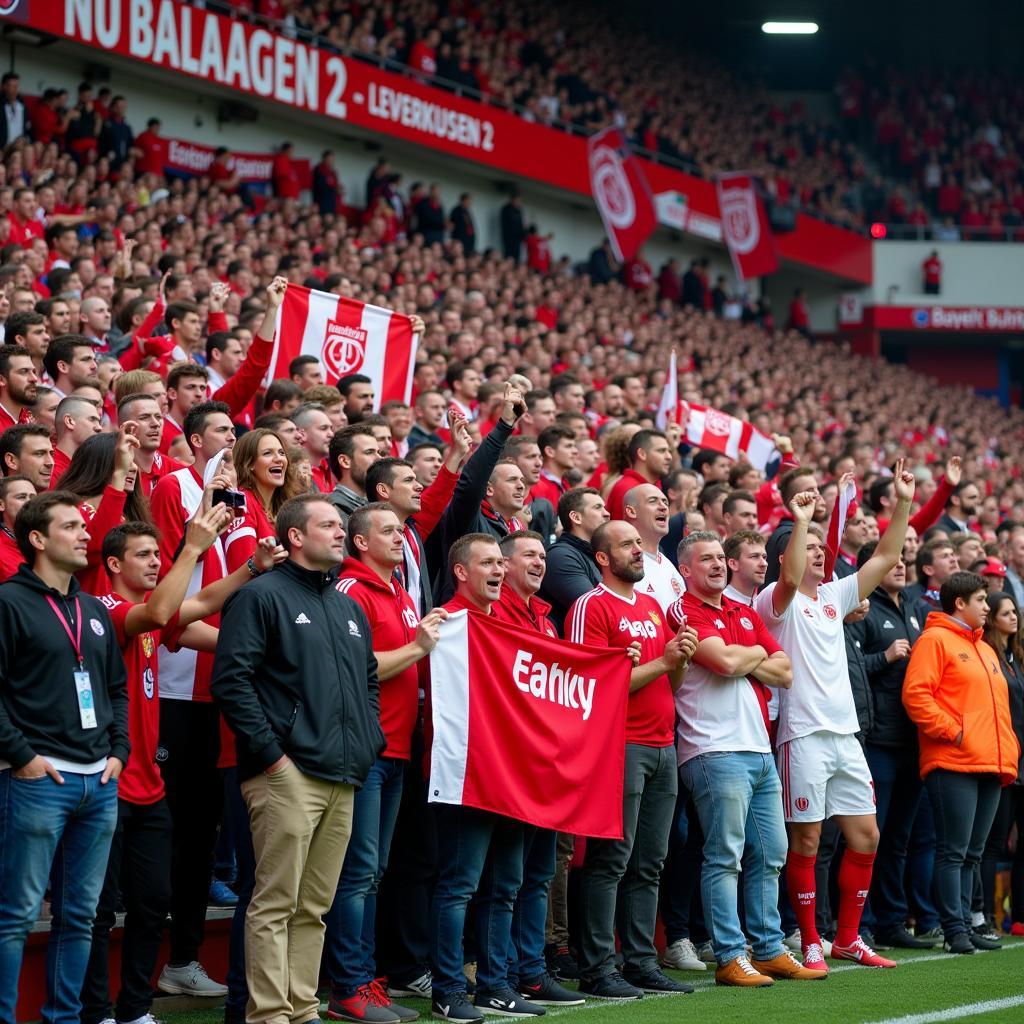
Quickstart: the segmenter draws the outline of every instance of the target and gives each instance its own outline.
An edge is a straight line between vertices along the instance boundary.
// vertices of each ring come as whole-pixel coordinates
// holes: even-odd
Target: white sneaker
[[[797,929],[785,936],[783,943],[785,947],[791,951],[798,953],[802,952],[801,932]]]
[[[696,951],[697,957],[706,964],[717,965],[717,961],[710,941],[706,941],[699,946]]]
[[[423,975],[410,981],[404,985],[388,985],[387,993],[392,999],[407,998],[421,998],[430,999],[432,990],[432,975],[430,971],[426,971]]]
[[[156,1018],[150,1013],[146,1013],[146,1014],[132,1021],[126,1022],[116,1022],[116,1024],[164,1024]],[[101,1022],[101,1024],[107,1024],[107,1022]]]
[[[698,956],[692,941],[688,938],[682,938],[670,944],[665,950],[661,963],[666,967],[677,970],[706,971],[707,965]]]
[[[210,979],[205,969],[196,960],[186,965],[174,968],[169,964],[165,965],[158,980],[157,987],[163,993],[213,998],[226,996],[228,992],[227,987]]]

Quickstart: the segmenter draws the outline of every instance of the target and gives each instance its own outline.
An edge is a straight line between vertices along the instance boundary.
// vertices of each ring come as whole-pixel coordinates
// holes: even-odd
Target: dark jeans
[[[999,863],[1012,862],[1011,882],[1012,922],[1024,921],[1024,891],[1022,891],[1024,867],[1024,786],[1012,785],[1002,789],[996,814],[981,860],[981,879],[983,891],[983,909],[986,917],[992,918],[996,913],[995,898],[996,879]],[[1008,839],[1015,821],[1018,826],[1018,837],[1015,851],[1012,855],[1007,848]]]
[[[477,946],[477,991],[491,991],[507,987],[513,905],[522,881],[523,869],[523,824],[494,814],[466,807],[435,804],[438,850],[438,876],[431,909],[433,990],[436,996],[465,990],[463,939],[469,902],[474,899]]]
[[[132,1022],[150,1011],[153,997],[151,978],[155,969],[170,899],[170,856],[172,825],[166,802],[162,799],[151,805],[138,805],[119,800],[117,823],[92,933],[92,942],[87,973],[82,992],[81,1024],[96,1024],[108,1018]],[[109,971],[109,937],[115,922],[119,894],[123,902],[125,913],[121,952],[121,978],[115,1014],[111,1005]]]
[[[346,998],[375,978],[375,934],[376,896],[380,880],[386,867],[400,802],[405,762],[391,758],[377,758],[362,787],[355,793],[352,828],[334,903],[324,919],[326,930],[325,949],[328,973],[333,988],[339,997]]]
[[[548,904],[548,893],[555,870],[557,832],[530,825],[524,825],[524,857],[522,882],[514,907],[513,914],[509,974],[513,980],[532,980],[547,970],[544,951]]]
[[[672,830],[660,887],[660,906],[667,944],[689,937],[697,946],[708,940],[704,923],[700,889],[704,838],[695,806],[687,790],[680,785],[676,806],[675,826]]]
[[[868,930],[886,931],[906,924],[909,912],[904,883],[911,832],[921,799],[922,787],[916,750],[876,746],[869,743],[865,745],[865,754],[873,779],[876,798],[876,818],[881,835],[873,873],[870,897],[862,919],[863,926]]]
[[[63,773],[63,786],[47,775],[34,779],[14,779],[11,769],[0,771],[0,1022],[14,1022],[24,946],[30,930],[38,918],[49,881],[52,916],[47,952],[47,998],[42,1010],[43,1024],[78,1024],[81,1008],[80,996],[90,954],[93,924],[117,818],[117,782],[100,783],[100,774]]]
[[[224,809],[225,823],[231,830],[234,840],[236,873],[234,887],[239,900],[233,912],[229,941],[229,965],[225,983],[229,989],[225,1004],[225,1020],[244,1022],[249,993],[245,969],[245,918],[255,884],[255,859],[249,815],[239,784],[237,767],[222,769],[224,784]]]
[[[218,827],[223,809],[223,787],[217,767],[220,745],[218,709],[214,704],[165,698],[160,700],[160,747],[158,757],[166,791],[166,798],[174,827],[172,849],[171,892],[170,965],[179,966],[198,960],[203,939]]]
[[[908,865],[905,877],[905,891],[909,896],[918,932],[934,929],[939,925],[939,915],[933,896],[933,880],[935,860],[936,840],[933,811],[930,799],[922,798],[919,803],[918,812],[913,824],[908,851]]]
[[[588,839],[581,879],[582,917],[579,949],[581,977],[593,981],[615,971],[615,936],[616,926],[626,967],[642,971],[657,967],[657,955],[654,945],[660,876],[667,851],[678,787],[675,746],[660,748],[626,744],[623,798],[623,840]]]
[[[394,984],[401,984],[421,977],[429,968],[431,941],[431,906],[437,863],[437,846],[435,818],[427,803],[426,784],[423,775],[423,733],[418,728],[412,736],[412,758],[405,766],[400,806],[391,846],[388,868],[382,879],[377,899],[377,967]]]
[[[934,812],[937,841],[933,888],[946,941],[970,930],[971,904],[975,875],[999,803],[1000,783],[996,774],[955,772],[935,768],[924,781]]]

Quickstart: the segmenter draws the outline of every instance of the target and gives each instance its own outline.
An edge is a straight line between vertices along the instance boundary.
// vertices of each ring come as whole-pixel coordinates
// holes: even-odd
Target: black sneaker
[[[891,950],[892,946],[887,944],[872,932],[868,930],[861,930],[860,936],[865,944],[875,950]]]
[[[480,1011],[487,1015],[522,1018],[542,1017],[546,1012],[543,1007],[524,998],[509,988],[504,988],[490,991],[478,990],[474,998],[474,1006]]]
[[[643,972],[625,970],[622,975],[627,982],[646,993],[659,994],[690,994],[694,992],[693,986],[685,983],[675,981],[656,968]]]
[[[579,993],[566,989],[546,972],[535,978],[526,980],[520,980],[516,989],[524,998],[535,1004],[543,1006],[575,1006],[584,1004],[585,1000]]]
[[[579,968],[575,958],[567,947],[548,946],[545,950],[545,956],[550,974],[559,981],[570,981],[579,979]]]
[[[938,938],[927,938],[923,936],[918,937],[912,934],[903,924],[894,928],[882,930],[876,933],[876,942],[885,943],[889,945],[877,946],[873,948],[877,948],[931,949],[939,942]]]
[[[983,928],[972,929],[968,936],[969,940],[977,950],[993,951],[1001,949],[1001,943],[996,939],[992,939],[986,935]]]
[[[455,1024],[483,1024],[483,1015],[469,1000],[464,991],[445,994],[434,994],[432,998],[431,1015],[436,1019],[455,1022]]]
[[[944,948],[946,952],[954,954],[970,955],[976,953],[976,948],[970,937],[965,933],[960,933],[944,943]]]
[[[588,997],[613,1001],[629,1001],[641,999],[644,991],[627,982],[619,972],[615,971],[594,980],[581,980],[579,986],[579,992]]]

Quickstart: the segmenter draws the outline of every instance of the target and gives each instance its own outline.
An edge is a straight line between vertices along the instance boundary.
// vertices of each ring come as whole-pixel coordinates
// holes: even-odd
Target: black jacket
[[[875,707],[873,728],[867,738],[870,743],[880,746],[916,749],[917,729],[907,715],[902,702],[903,682],[909,659],[901,659],[890,664],[886,660],[884,651],[896,640],[904,639],[913,644],[920,635],[924,622],[918,616],[916,607],[901,597],[899,607],[883,589],[877,588],[869,597],[870,611],[862,623],[862,644]]]
[[[234,594],[224,607],[210,690],[236,737],[240,779],[252,777],[286,754],[303,773],[330,781],[360,786],[386,742],[379,723],[379,685],[368,620],[358,603],[335,590],[336,576],[302,568],[290,559]]]
[[[67,597],[47,585],[24,564],[12,578],[0,587],[0,759],[19,769],[38,755],[55,757],[80,764],[92,764],[106,757],[115,757],[126,764],[129,754],[127,672],[107,609],[98,599],[82,591],[77,580],[72,578]],[[79,666],[69,637],[45,598],[52,598],[76,635],[75,600],[81,609],[81,649],[92,687],[97,727],[83,730],[74,675]]]
[[[500,419],[463,467],[451,499],[441,519],[426,541],[426,550],[429,570],[434,581],[435,604],[445,603],[454,592],[455,588],[447,566],[448,551],[456,539],[468,533],[480,532],[494,535],[498,539],[509,531],[501,532],[496,524],[488,521],[481,508],[486,496],[487,484],[504,447],[514,428]]]
[[[548,551],[556,539],[557,525],[557,518],[555,510],[551,502],[545,498],[538,498],[531,502],[529,506],[531,517],[529,529],[540,534],[544,539],[544,546]]]
[[[333,489],[323,496],[340,511],[343,524],[347,527],[348,519],[351,514],[368,503],[368,498],[358,495],[339,482]]]
[[[784,553],[787,546],[794,527],[794,520],[787,516],[781,520],[769,538],[766,544],[767,569],[765,581],[765,586],[779,580],[781,569],[781,557]]]
[[[869,681],[863,649],[862,631],[863,621],[844,625],[844,635],[848,665],[849,678],[859,724],[858,737],[863,741],[873,730],[875,722],[875,705]]]
[[[1019,771],[1015,785],[1021,785],[1024,781],[1024,666],[1013,660],[1012,656],[1007,652],[1000,655],[1000,665],[1008,685],[1011,719],[1014,731],[1021,746],[1022,753],[1019,762]]]
[[[597,586],[601,581],[602,577],[589,542],[568,533],[564,533],[548,551],[545,576],[540,591],[540,596],[551,605],[550,617],[557,630],[562,634],[566,617],[574,601]]]

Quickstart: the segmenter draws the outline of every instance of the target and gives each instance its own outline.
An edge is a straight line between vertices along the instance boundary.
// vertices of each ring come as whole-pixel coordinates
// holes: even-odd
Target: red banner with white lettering
[[[716,186],[723,237],[729,250],[737,276],[742,280],[764,276],[778,269],[779,261],[775,243],[763,204],[756,191],[754,181],[750,174],[730,173],[718,176]]]
[[[629,152],[623,133],[618,128],[607,128],[590,137],[588,141],[588,161],[591,189],[593,195],[617,260],[623,262],[632,258],[657,226],[657,213],[652,195],[638,159]]]
[[[391,399],[410,401],[418,338],[412,331],[412,321],[408,316],[377,306],[296,285],[288,284],[278,317],[274,352],[266,379],[289,378],[289,363],[299,355],[313,355],[321,362],[325,383],[334,384],[342,377],[356,373],[368,375],[374,386],[374,408]]]
[[[172,138],[167,140],[167,157],[164,164],[165,173],[176,176],[189,177],[206,174],[213,162],[216,151],[215,147],[186,140]],[[229,168],[245,183],[271,183],[276,154],[232,151],[228,163]],[[309,159],[294,159],[290,161],[301,189],[310,187],[312,173]]]
[[[433,739],[431,747],[429,801],[481,809],[540,827],[597,838],[621,838],[625,747],[625,722],[631,664],[622,652],[578,645],[530,631],[525,632],[482,615],[463,611],[454,614],[444,623],[430,662]]]

